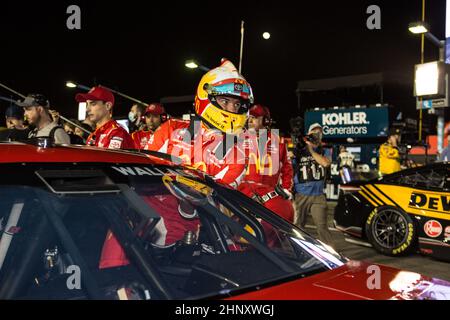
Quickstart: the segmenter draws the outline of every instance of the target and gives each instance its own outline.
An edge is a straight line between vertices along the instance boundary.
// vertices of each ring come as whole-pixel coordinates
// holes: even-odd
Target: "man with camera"
[[[331,234],[328,228],[327,217],[327,203],[324,191],[324,186],[326,173],[326,169],[331,166],[331,159],[327,156],[322,148],[322,137],[323,133],[322,126],[318,123],[314,123],[309,128],[307,136],[303,137],[299,137],[295,152],[294,167],[295,179],[294,177],[295,187],[295,202],[296,216],[293,223],[302,228],[305,227],[308,214],[311,214],[313,221],[317,228],[318,238],[323,242],[332,246],[333,242]]]

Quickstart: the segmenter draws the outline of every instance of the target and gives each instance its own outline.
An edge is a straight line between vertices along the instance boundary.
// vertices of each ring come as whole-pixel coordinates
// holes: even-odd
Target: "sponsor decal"
[[[448,226],[445,228],[444,235],[446,240],[450,240],[450,226]]]
[[[255,165],[254,169],[257,174],[273,176],[273,161],[274,155],[268,154],[266,154],[258,158],[258,157],[255,153],[251,152],[249,155],[249,163],[247,167],[246,174],[246,175],[250,174],[251,165]],[[278,167],[277,170],[278,172]]]
[[[111,149],[120,149],[120,148],[122,144],[122,140],[114,139],[110,141],[108,148]]]
[[[368,132],[367,127],[354,127],[356,126],[346,127],[332,128],[328,126],[324,126],[323,128],[323,132],[325,136],[340,135],[367,135]]]
[[[98,147],[104,147],[103,139],[104,141],[104,138],[108,135],[104,134],[101,134],[98,141],[99,141],[98,143]]]
[[[151,169],[146,167],[118,167],[112,166],[111,168],[115,170],[121,174],[125,176],[161,176],[165,175],[165,173],[159,169],[155,167]],[[168,172],[177,174],[177,172],[167,169]]]
[[[426,235],[432,238],[436,238],[440,236],[442,233],[442,226],[438,221],[434,220],[430,220],[426,222],[424,226],[424,231]]]
[[[330,113],[322,115],[322,119],[323,129],[324,135],[366,135],[368,132],[367,126],[363,126],[371,123],[367,120],[367,116],[366,112],[342,112],[338,113]],[[330,126],[350,126],[348,127],[335,127],[331,128]]]
[[[367,116],[365,112],[343,112],[339,113],[335,113],[323,114],[322,117],[322,121],[323,125],[353,125],[368,124],[370,123],[366,120]]]
[[[325,138],[338,137],[346,138],[349,136],[371,137],[386,136],[386,132],[389,125],[388,116],[388,110],[385,106],[378,108],[354,108],[342,110],[308,111],[305,115],[305,126],[306,128],[313,123],[317,122],[321,124],[323,128],[323,133]]]
[[[370,214],[368,218],[366,223],[369,225],[371,224],[373,218],[377,213],[377,208],[375,208]]]
[[[409,207],[419,209],[425,209],[433,211],[439,211],[447,213],[450,213],[450,197],[445,195],[437,196],[438,195],[429,196],[425,194],[417,192],[412,192],[409,203]]]
[[[145,148],[145,145],[146,147],[148,141],[147,137],[144,137],[141,141],[141,145],[140,143],[141,148]]]
[[[243,86],[244,85],[235,83],[234,86],[234,90],[239,92],[243,91]]]
[[[395,249],[393,249],[392,254],[398,254],[406,250],[410,245],[413,240],[414,228],[413,224],[409,223],[408,226],[408,230],[409,230],[407,239],[405,243],[399,247]]]

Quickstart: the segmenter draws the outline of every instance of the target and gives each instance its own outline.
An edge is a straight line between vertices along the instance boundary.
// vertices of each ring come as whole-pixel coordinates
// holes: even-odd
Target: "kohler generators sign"
[[[387,135],[389,124],[388,107],[376,107],[372,108],[337,109],[316,111],[308,111],[305,115],[305,132],[313,122],[321,124],[323,128],[324,138],[346,138],[350,137],[361,138],[365,137],[369,138],[378,137],[383,137]]]

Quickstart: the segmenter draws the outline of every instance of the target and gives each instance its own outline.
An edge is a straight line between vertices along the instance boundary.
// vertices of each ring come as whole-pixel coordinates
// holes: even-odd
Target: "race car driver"
[[[159,127],[149,141],[146,149],[170,154],[183,160],[183,164],[188,165],[205,172],[216,179],[219,183],[223,183],[235,188],[240,184],[245,173],[245,156],[242,149],[238,148],[234,142],[234,137],[240,133],[246,124],[248,108],[253,101],[252,89],[249,84],[230,61],[223,59],[220,66],[207,72],[200,81],[195,99],[195,116],[189,121],[185,121],[173,119],[167,121]]]
[[[161,104],[157,103],[152,103],[147,106],[144,112],[145,127],[141,130],[132,133],[132,138],[135,144],[137,149],[144,149],[147,145],[150,138],[154,133],[157,128],[167,119],[167,116],[164,108]]]
[[[249,160],[247,171],[243,181],[239,186],[238,190],[257,201],[280,216],[292,223],[294,218],[294,210],[291,202],[292,198],[291,190],[293,186],[293,169],[291,161],[287,153],[287,147],[283,138],[269,130],[271,121],[269,109],[265,106],[258,104],[250,108],[248,124],[250,134],[246,144],[245,142],[246,152]]]
[[[170,154],[182,159],[184,164],[201,170],[213,177],[220,183],[226,184],[233,188],[237,188],[246,172],[245,155],[234,143],[234,137],[242,131],[247,119],[247,113],[250,105],[253,101],[253,94],[250,86],[230,61],[223,59],[220,66],[207,72],[202,78],[198,86],[195,101],[195,117],[189,121],[171,119],[162,124],[151,137],[145,149]],[[155,209],[158,202],[162,205],[167,204],[161,212],[161,218],[155,228],[160,234],[161,239],[157,240],[157,244],[167,246],[174,244],[176,240],[181,238],[189,231],[196,233],[200,224],[194,209],[183,207],[182,202],[177,206],[171,205],[173,199],[172,195],[163,194],[153,199],[147,199],[147,203]],[[113,235],[109,234],[104,245],[100,262],[100,268],[107,268],[127,264],[128,262],[122,249]],[[225,139],[230,135],[233,139]]]
[[[131,137],[126,130],[119,125],[112,117],[112,110],[115,100],[114,95],[108,90],[102,87],[93,87],[88,93],[84,94],[78,93],[75,98],[77,102],[86,102],[87,106],[87,117],[96,124],[96,130],[87,138],[86,143],[88,145],[111,149],[134,149],[135,145]]]
[[[393,173],[401,170],[401,160],[400,153],[398,148],[398,144],[400,143],[401,134],[400,129],[396,128],[392,128],[389,133],[388,139],[385,143],[380,146],[379,151],[379,172],[381,176]]]

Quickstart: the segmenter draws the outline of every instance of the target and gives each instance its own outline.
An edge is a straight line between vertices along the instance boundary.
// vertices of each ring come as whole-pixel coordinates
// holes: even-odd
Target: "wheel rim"
[[[386,209],[378,213],[374,219],[373,224],[373,235],[376,242],[381,246],[385,248],[390,249],[396,248],[403,244],[406,240],[408,235],[408,230],[407,226],[408,224],[405,218],[402,214],[395,210]]]

